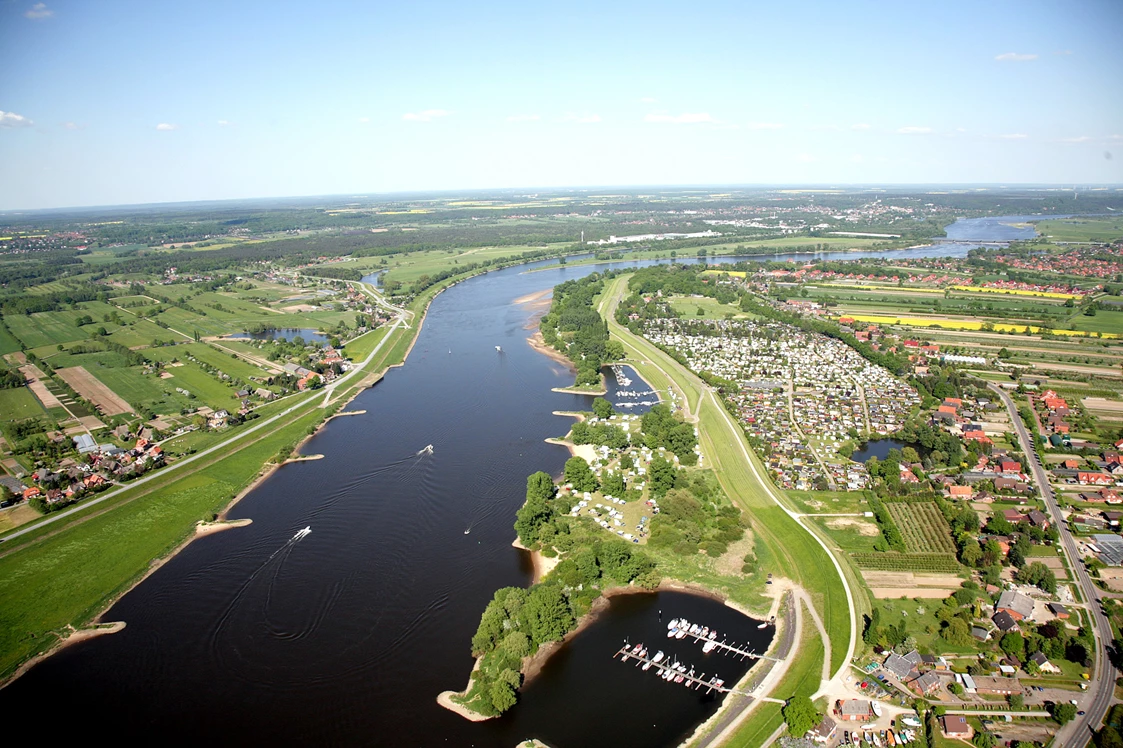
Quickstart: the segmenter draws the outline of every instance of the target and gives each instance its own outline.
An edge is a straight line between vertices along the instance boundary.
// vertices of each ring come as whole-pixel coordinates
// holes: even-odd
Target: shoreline
[[[721,593],[701,585],[664,578],[654,589],[646,589],[633,585],[612,587],[604,590],[591,604],[588,612],[579,618],[575,627],[558,641],[544,644],[533,654],[523,659],[522,667],[523,681],[520,691],[541,673],[549,659],[566,644],[594,623],[607,611],[613,597],[637,594],[654,594],[665,591],[683,592],[721,602],[745,616],[748,620],[757,623],[764,622],[768,619],[760,619]],[[454,696],[466,696],[471,687],[471,676],[467,687],[463,692],[444,691],[436,698],[440,705],[471,721],[481,721],[492,719],[450,700]],[[780,637],[774,635],[768,651],[772,651]],[[516,539],[512,545],[523,550],[528,550]],[[481,663],[477,657],[472,673],[476,671]],[[560,556],[556,559],[542,559],[558,563],[562,560]],[[744,677],[746,678],[753,672],[752,666]],[[527,551],[535,555],[541,555],[537,552]],[[721,712],[720,707],[714,716]]]

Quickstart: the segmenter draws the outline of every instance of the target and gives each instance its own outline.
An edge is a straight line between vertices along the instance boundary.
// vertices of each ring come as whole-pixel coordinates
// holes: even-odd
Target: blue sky
[[[1115,0],[1058,2],[716,2],[480,3],[98,2],[0,0],[0,209],[12,209],[252,197],[488,188],[617,185],[852,183],[1123,183],[1123,3]]]

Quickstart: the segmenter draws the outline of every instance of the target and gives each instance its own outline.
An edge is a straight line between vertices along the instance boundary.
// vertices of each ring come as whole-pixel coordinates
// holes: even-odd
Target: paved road
[[[1020,418],[1013,400],[1003,389],[991,384],[990,389],[1000,396],[1009,413],[1028,463],[1037,482],[1054,525],[1060,533],[1063,548],[1091,614],[1096,645],[1098,665],[1094,676],[1088,684],[1088,691],[1080,696],[1080,706],[1086,713],[1058,730],[1056,744],[1068,748],[1080,748],[1089,742],[1092,732],[1101,724],[1114,696],[1114,683],[1118,673],[1108,659],[1106,647],[1113,637],[1109,622],[1102,612],[1100,590],[1096,587],[1082,562],[1074,540],[1060,514],[1060,509],[1046,473],[1038,458],[1031,436]]]
[[[171,465],[126,484],[119,489],[108,491],[96,498],[81,502],[72,508],[48,515],[37,522],[9,533],[0,538],[0,543],[19,537],[69,517],[74,514],[88,509],[113,498],[117,498],[122,492],[131,490],[157,478],[162,478],[174,471],[221,450],[228,450],[231,444],[267,427],[296,410],[311,404],[311,398],[305,398],[281,412],[247,428],[239,430],[234,436],[202,451],[178,461]],[[338,385],[358,374],[368,365],[404,319],[399,316],[390,330],[363,361],[333,383],[332,390]]]

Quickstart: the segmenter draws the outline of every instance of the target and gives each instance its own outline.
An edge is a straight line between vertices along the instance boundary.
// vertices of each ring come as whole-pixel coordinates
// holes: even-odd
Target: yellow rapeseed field
[[[919,327],[932,327],[951,330],[978,331],[983,329],[984,322],[975,320],[879,315],[847,314],[841,315],[858,321],[884,325],[898,324]],[[993,331],[1023,333],[1028,329],[1032,333],[1046,333],[1064,336],[1115,338],[1121,337],[1114,333],[1090,333],[1076,330],[1054,329],[997,322],[993,324]]]
[[[1034,291],[1032,290],[1010,289],[994,288],[975,286],[957,286],[949,287],[955,290],[974,292],[990,293],[1049,298],[1066,300],[1069,299],[1081,299],[1082,295],[1057,292]]]

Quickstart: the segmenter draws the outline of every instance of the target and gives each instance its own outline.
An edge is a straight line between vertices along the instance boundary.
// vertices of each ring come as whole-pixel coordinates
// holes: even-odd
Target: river
[[[733,610],[706,598],[678,593],[616,598],[609,613],[569,643],[522,695],[521,703],[501,719],[473,725],[436,705],[439,691],[464,687],[472,662],[468,646],[482,610],[497,588],[529,584],[528,555],[512,548],[514,513],[523,501],[526,475],[541,469],[559,475],[569,452],[542,440],[566,432],[570,421],[551,412],[590,409],[590,397],[550,391],[573,383],[570,371],[527,345],[534,309],[511,301],[602,268],[605,264],[543,269],[538,263],[480,275],[437,295],[406,366],[393,370],[351,404],[367,414],[332,420],[303,449],[325,459],[284,466],[248,495],[229,514],[254,519],[252,525],[198,539],[113,606],[102,620],[128,622],[124,631],[63,649],[0,693],[9,714],[43,714],[49,708],[61,716],[36,720],[37,739],[89,739],[92,730],[118,741],[505,746],[535,736],[558,748],[592,745],[672,746],[716,708],[717,702],[610,659],[623,637],[659,637],[662,618],[683,616],[718,629],[729,638],[763,650],[772,634]],[[734,681],[747,666],[705,658],[697,648],[680,653],[683,660]],[[883,253],[822,253],[817,256],[931,256],[939,248]],[[432,443],[434,454],[417,454]],[[311,534],[294,538],[307,525]]]

